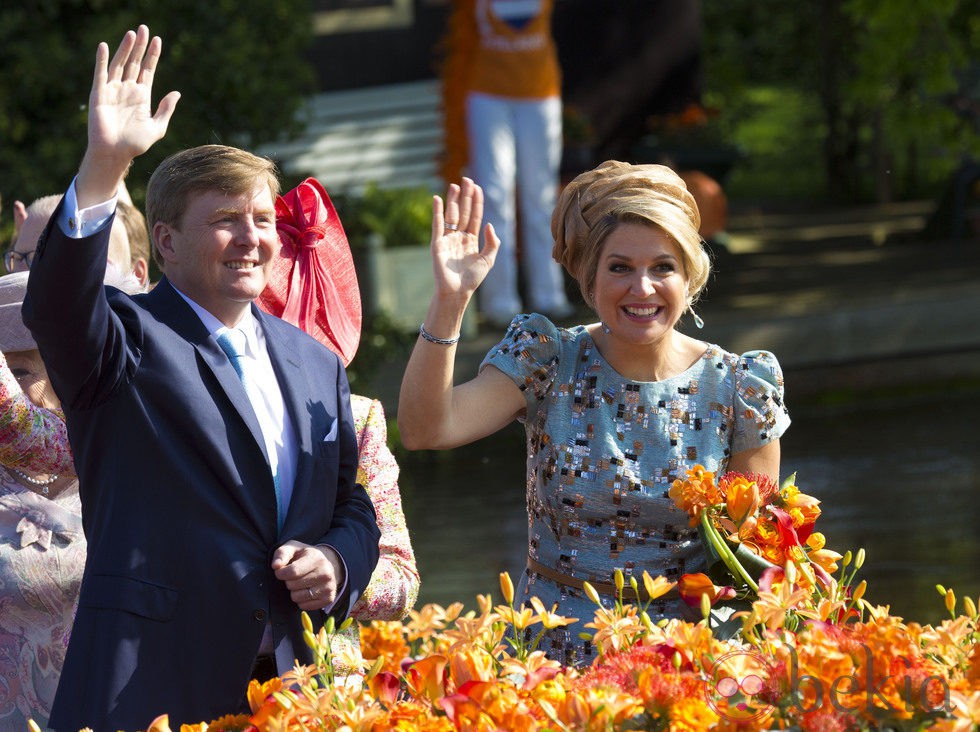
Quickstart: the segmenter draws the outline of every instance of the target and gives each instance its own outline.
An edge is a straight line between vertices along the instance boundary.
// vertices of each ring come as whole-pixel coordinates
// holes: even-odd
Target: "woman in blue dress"
[[[678,331],[678,321],[693,305],[707,281],[711,263],[698,234],[699,216],[696,204],[681,179],[667,167],[609,161],[573,180],[562,192],[552,218],[553,256],[575,279],[599,322],[562,329],[537,313],[516,316],[502,341],[487,354],[476,379],[454,386],[455,348],[465,307],[493,263],[499,243],[491,225],[485,226],[482,249],[479,243],[483,192],[470,179],[450,186],[445,200],[434,197],[432,247],[436,287],[402,384],[397,419],[404,444],[411,449],[445,449],[475,441],[518,419],[525,424],[527,440],[528,565],[517,590],[518,602],[536,596],[563,615],[580,618],[577,624],[550,631],[541,647],[551,657],[568,664],[586,663],[596,653],[590,642],[578,637],[597,609],[581,589],[586,580],[598,590],[605,605],[614,603],[614,571],[637,577],[643,594],[642,572],[672,580],[705,569],[704,552],[695,529],[667,495],[672,482],[699,463],[719,475],[729,470],[779,477],[779,438],[789,425],[780,367],[771,352],[758,351],[737,355]],[[654,600],[648,611],[654,619],[688,615],[676,594]]]

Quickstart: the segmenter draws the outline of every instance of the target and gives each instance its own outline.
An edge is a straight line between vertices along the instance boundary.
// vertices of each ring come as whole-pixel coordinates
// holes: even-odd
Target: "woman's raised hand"
[[[471,296],[486,276],[495,260],[500,244],[491,224],[484,226],[484,246],[480,249],[479,236],[483,213],[483,191],[471,179],[463,178],[461,185],[451,184],[448,189],[445,201],[437,195],[433,199],[432,238],[431,243],[436,290],[437,295],[454,295]]]

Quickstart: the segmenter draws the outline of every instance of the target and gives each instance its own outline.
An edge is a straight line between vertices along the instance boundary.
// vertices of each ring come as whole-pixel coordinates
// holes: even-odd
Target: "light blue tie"
[[[227,330],[217,337],[217,341],[229,359],[244,387],[247,395],[251,401],[250,383],[254,389],[254,381],[248,376],[246,368],[245,350],[247,341],[246,334],[241,330],[236,328]],[[284,516],[278,471],[273,476],[277,510],[277,526],[281,533]]]
[[[245,352],[247,340],[244,332],[237,328],[235,329],[229,329],[216,338],[219,344],[226,354],[243,384],[247,387],[248,380],[245,373],[244,362]]]

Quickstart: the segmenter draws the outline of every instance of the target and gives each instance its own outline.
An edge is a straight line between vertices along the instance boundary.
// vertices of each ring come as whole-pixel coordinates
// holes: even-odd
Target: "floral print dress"
[[[722,474],[732,454],[764,445],[780,437],[790,422],[783,400],[782,372],[774,355],[760,350],[738,356],[709,344],[700,359],[682,373],[660,382],[637,382],[622,377],[602,357],[584,326],[562,329],[538,314],[515,317],[502,341],[489,352],[480,368],[495,367],[513,380],[526,396],[528,543],[529,568],[523,573],[515,601],[521,602],[537,595],[548,608],[556,604],[560,614],[580,619],[570,627],[549,631],[540,647],[551,657],[567,664],[582,664],[594,656],[593,646],[579,637],[597,609],[581,589],[581,581],[610,585],[616,568],[642,582],[643,571],[675,581],[682,574],[704,570],[705,558],[697,533],[667,494],[673,480],[697,464]],[[648,609],[653,619],[688,615],[679,599],[655,600]],[[571,585],[555,580],[556,575],[574,580]],[[603,602],[612,605],[612,596],[603,596]]]
[[[29,718],[45,728],[59,678],[74,615],[86,553],[77,480],[50,498],[20,484],[6,466],[59,474],[74,474],[64,421],[57,412],[36,407],[21,390],[0,353],[0,551],[0,731],[23,731]]]

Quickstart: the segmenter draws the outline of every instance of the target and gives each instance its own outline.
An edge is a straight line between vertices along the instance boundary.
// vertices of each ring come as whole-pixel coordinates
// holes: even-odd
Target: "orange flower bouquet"
[[[795,589],[795,563],[788,561],[783,578],[760,590],[740,639],[721,639],[706,618],[696,623],[675,619],[653,623],[643,610],[627,604],[613,609],[598,603],[593,624],[600,653],[589,666],[564,666],[533,647],[536,626],[555,627],[568,621],[533,598],[529,609],[513,606],[513,582],[505,572],[500,578],[505,604],[495,603],[491,595],[478,595],[476,610],[466,610],[460,601],[447,607],[427,604],[402,621],[373,621],[360,627],[361,657],[357,674],[337,675],[350,664],[333,620],[317,630],[304,613],[305,638],[316,660],[263,683],[253,680],[247,688],[248,712],[172,727],[165,712],[146,727],[146,732],[378,732],[388,731],[463,732],[510,730],[517,732],[619,732],[642,729],[675,732],[758,732],[773,730],[903,730],[909,732],[973,732],[980,724],[980,600],[964,596],[959,616],[954,590],[938,587],[950,617],[934,627],[891,616],[887,607],[863,608],[862,617],[842,625],[831,621],[840,605],[825,597],[811,609],[813,594]],[[644,583],[651,595],[661,594],[673,583],[644,575]],[[791,629],[794,613],[802,613],[809,621]],[[626,580],[618,569],[615,583],[622,588]],[[31,721],[30,732],[42,731]]]
[[[734,592],[713,594],[709,599],[732,597],[748,598],[758,596],[761,582],[767,590],[791,564],[795,582],[806,589],[829,588],[833,583],[831,576],[843,555],[825,548],[825,536],[813,530],[820,511],[818,499],[799,491],[793,474],[777,487],[769,477],[728,472],[716,481],[715,474],[698,465],[686,472],[685,478],[674,481],[668,493],[677,506],[689,514],[691,525],[699,527],[709,559],[708,575],[713,582],[734,581]],[[680,587],[700,585],[694,577],[688,576],[679,583]]]

